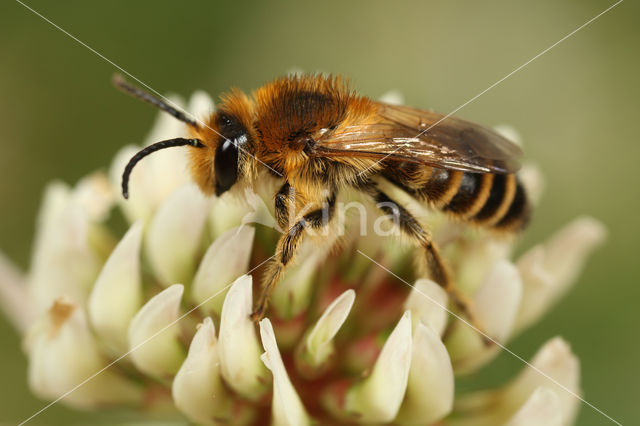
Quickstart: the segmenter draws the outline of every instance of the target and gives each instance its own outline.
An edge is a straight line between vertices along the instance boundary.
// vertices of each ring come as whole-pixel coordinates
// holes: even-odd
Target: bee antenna
[[[129,178],[132,171],[135,166],[141,159],[154,152],[162,149],[181,146],[191,146],[197,148],[203,148],[205,147],[200,140],[196,139],[176,138],[158,142],[148,146],[136,153],[129,161],[124,170],[122,177],[122,193],[124,198],[128,199],[129,195],[128,186]]]
[[[160,98],[146,91],[127,82],[120,74],[116,73],[112,79],[113,84],[116,88],[129,95],[147,102],[168,113],[177,119],[185,123],[194,128],[198,128],[199,127],[195,120],[188,117],[186,113],[175,108]]]

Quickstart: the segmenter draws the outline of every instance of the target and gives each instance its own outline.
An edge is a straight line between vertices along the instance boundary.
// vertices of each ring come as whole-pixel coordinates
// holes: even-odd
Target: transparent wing
[[[521,149],[516,145],[494,131],[470,122],[457,118],[404,106],[398,106],[379,103],[379,119],[376,123],[349,126],[325,133],[316,143],[316,155],[334,157],[364,157],[394,161],[405,161],[421,163],[435,167],[482,173],[512,173],[520,168],[519,158],[523,155]]]

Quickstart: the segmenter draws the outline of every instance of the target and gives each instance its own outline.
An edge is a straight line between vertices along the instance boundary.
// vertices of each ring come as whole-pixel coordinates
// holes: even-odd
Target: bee
[[[148,146],[131,158],[123,173],[122,188],[124,197],[128,198],[128,178],[135,164],[153,151],[178,146],[188,146],[191,175],[203,193],[221,195],[232,188],[252,185],[266,175],[281,180],[280,190],[274,195],[275,215],[280,227],[286,230],[279,239],[275,255],[271,260],[251,318],[257,321],[264,316],[271,292],[295,257],[298,248],[307,231],[328,226],[334,217],[336,198],[341,191],[355,189],[374,201],[385,214],[395,214],[400,230],[415,242],[433,280],[446,290],[455,306],[476,325],[470,302],[456,288],[446,265],[428,230],[401,204],[394,200],[380,188],[380,180],[386,180],[421,202],[449,214],[453,219],[497,231],[515,233],[526,226],[531,208],[525,189],[514,173],[519,169],[520,148],[494,131],[467,121],[425,110],[383,103],[355,93],[342,77],[310,75],[283,77],[264,85],[249,96],[236,89],[222,96],[218,109],[202,122],[197,122],[157,97],[129,84],[119,77],[113,79],[116,87],[165,111],[187,125],[190,137],[166,140]],[[299,211],[303,203],[307,212],[291,219],[290,210]],[[293,188],[297,192],[294,201],[289,196]]]

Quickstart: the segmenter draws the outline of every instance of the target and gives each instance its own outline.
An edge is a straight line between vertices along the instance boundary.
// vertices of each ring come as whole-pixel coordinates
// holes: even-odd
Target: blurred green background
[[[294,67],[306,70],[347,74],[360,92],[375,98],[393,88],[404,94],[407,104],[448,113],[608,7],[613,1],[538,1],[308,2],[247,3],[233,2],[100,2],[31,0],[26,3],[158,91],[187,95],[200,88],[215,96],[234,85],[248,91]],[[522,134],[528,159],[540,165],[548,187],[523,245],[537,242],[578,215],[590,214],[604,221],[611,233],[605,246],[594,255],[576,287],[541,323],[511,343],[510,348],[527,360],[545,340],[559,334],[569,341],[582,362],[584,398],[623,424],[638,423],[640,340],[638,336],[640,290],[637,255],[639,188],[636,171],[640,148],[636,127],[640,117],[640,4],[627,0],[458,112],[460,116],[489,126],[508,122]],[[16,2],[6,1],[0,19],[0,126],[2,130],[0,162],[0,247],[22,267],[28,266],[37,210],[45,183],[56,177],[71,183],[94,169],[105,168],[121,145],[142,140],[157,111],[116,92],[109,83],[115,68]],[[18,423],[46,404],[31,396],[26,386],[26,362],[20,350],[20,339],[4,319],[0,321],[1,356],[0,422]],[[58,404],[33,420],[33,424],[117,422],[119,413],[78,413]],[[504,353],[485,375],[494,383],[504,380],[523,366]],[[610,424],[604,417],[583,404],[578,425]]]

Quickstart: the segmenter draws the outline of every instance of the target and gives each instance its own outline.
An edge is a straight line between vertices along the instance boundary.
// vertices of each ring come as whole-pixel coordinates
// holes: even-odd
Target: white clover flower
[[[119,198],[121,169],[135,148],[129,146],[116,155],[109,174],[94,173],[72,188],[58,182],[48,185],[39,217],[34,253],[29,274],[23,275],[0,252],[0,306],[25,337],[24,347],[29,360],[28,382],[35,395],[81,408],[125,406],[148,410],[166,401],[156,397],[159,387],[172,398],[174,409],[196,424],[265,424],[284,425],[364,423],[479,425],[568,425],[574,421],[579,404],[579,363],[566,342],[557,336],[544,345],[518,377],[500,388],[457,395],[453,377],[480,369],[500,351],[499,345],[487,346],[476,330],[447,311],[448,296],[436,283],[413,275],[409,250],[384,237],[358,235],[359,223],[352,224],[338,248],[330,250],[307,244],[301,249],[298,262],[277,286],[268,315],[257,325],[250,320],[253,300],[254,274],[273,251],[278,231],[270,212],[272,190],[207,200],[189,181],[184,151],[164,150],[137,166],[131,177],[131,201]],[[443,220],[443,215],[431,214],[426,218],[461,286],[475,302],[475,311],[489,336],[502,344],[537,321],[573,284],[589,253],[605,236],[602,224],[591,218],[579,218],[545,242],[511,261],[513,241],[497,240],[485,232],[472,233]],[[169,117],[161,114],[146,142],[177,136],[182,128]],[[130,227],[120,238],[107,224],[106,220],[116,204]],[[213,102],[200,92],[192,97],[188,108],[200,116],[213,111]],[[362,255],[359,249],[402,277],[413,277],[410,288]],[[537,192],[541,186],[538,172],[529,167],[525,180]],[[388,100],[402,103],[400,94],[390,93]]]

